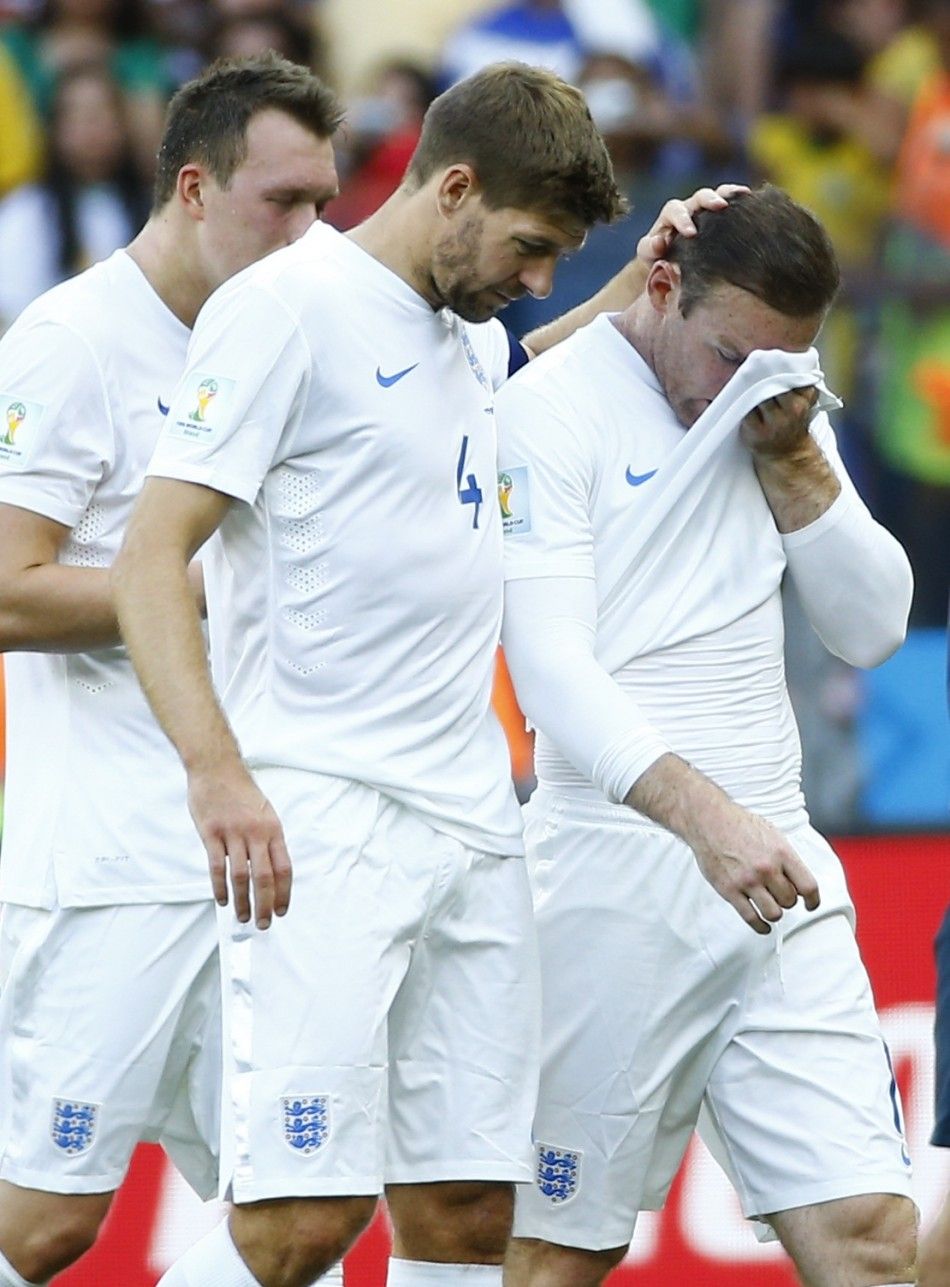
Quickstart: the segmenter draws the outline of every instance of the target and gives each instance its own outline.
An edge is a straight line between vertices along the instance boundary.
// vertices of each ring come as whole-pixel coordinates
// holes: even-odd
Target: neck
[[[654,338],[652,332],[653,311],[645,297],[641,295],[623,312],[613,319],[614,326],[623,337],[640,355],[656,374],[654,359]]]
[[[442,307],[443,301],[438,298],[431,276],[432,240],[433,230],[425,217],[427,205],[419,192],[410,192],[401,186],[374,214],[347,234],[355,243],[406,282],[435,309]]]
[[[201,272],[189,233],[190,229],[175,226],[175,220],[160,210],[151,216],[143,229],[127,248],[127,252],[142,272],[155,292],[170,311],[189,328],[193,326],[198,313],[211,292],[212,286]]]

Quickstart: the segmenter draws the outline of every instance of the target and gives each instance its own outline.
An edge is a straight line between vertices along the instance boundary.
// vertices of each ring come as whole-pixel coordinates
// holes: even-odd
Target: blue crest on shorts
[[[561,1149],[542,1143],[538,1145],[538,1162],[536,1176],[536,1182],[540,1192],[554,1204],[561,1204],[574,1197],[579,1187],[580,1177],[581,1154],[576,1151]]]
[[[317,1152],[326,1141],[330,1133],[330,1118],[329,1095],[306,1096],[282,1096],[283,1120],[283,1132],[285,1140],[294,1151],[306,1156]]]
[[[54,1099],[50,1133],[54,1144],[68,1155],[73,1156],[86,1152],[92,1146],[98,1122],[99,1105],[75,1100]]]

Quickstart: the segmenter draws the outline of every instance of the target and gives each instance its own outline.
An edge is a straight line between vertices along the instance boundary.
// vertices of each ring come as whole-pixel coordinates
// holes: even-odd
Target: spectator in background
[[[132,161],[132,146],[122,93],[108,70],[96,64],[71,68],[60,77],[53,102],[47,171],[43,182],[18,188],[0,201],[0,327],[8,325],[27,304],[52,286],[111,254],[138,231],[148,211],[148,195]]]
[[[898,161],[895,189],[895,219],[885,247],[886,280],[890,287],[882,310],[880,355],[883,366],[879,404],[878,445],[891,472],[882,491],[888,521],[907,548],[916,572],[917,586],[912,623],[923,626],[939,626],[944,620],[950,539],[950,238],[950,0],[928,0],[923,7],[922,29],[929,34],[940,59],[937,68],[924,82],[915,101]]]
[[[38,121],[19,72],[9,52],[0,44],[0,196],[14,187],[34,178],[39,169],[42,150],[42,140]]]
[[[578,37],[561,0],[515,0],[515,2],[476,16],[458,28],[449,39],[443,52],[440,78],[447,86],[465,78],[490,63],[512,59],[549,68],[569,82],[575,82],[584,55]]]
[[[709,101],[738,143],[743,143],[754,120],[767,107],[772,66],[775,28],[780,6],[777,0],[706,0],[705,24],[702,39],[704,50],[704,77]]]
[[[148,12],[143,0],[45,0],[34,21],[8,25],[0,30],[0,39],[5,43],[24,76],[39,112],[46,117],[52,110],[56,84],[60,75],[71,67],[96,62],[109,66],[125,97],[136,162],[149,183],[153,177],[155,155],[161,134],[165,102],[172,87],[160,44],[149,36]]]
[[[256,9],[225,12],[219,17],[213,39],[213,52],[215,57],[250,57],[264,52],[269,49],[298,64],[309,66],[312,58],[311,42],[312,28],[298,21],[293,13],[284,7],[265,6]]]
[[[760,117],[748,137],[751,157],[765,178],[782,187],[817,215],[829,232],[845,272],[868,268],[872,261],[889,201],[889,169],[875,152],[875,141],[865,123],[866,92],[863,80],[865,59],[853,41],[824,24],[810,29],[780,57],[777,69],[778,111]]]
[[[586,54],[597,49],[610,50],[636,64],[656,56],[660,46],[659,29],[645,0],[569,0],[517,0],[474,18],[459,27],[446,44],[442,60],[441,77],[448,85],[473,73],[492,62],[513,59],[550,68],[570,82],[575,83]]]
[[[399,186],[420,135],[424,113],[435,96],[435,81],[421,66],[407,60],[392,60],[379,68],[367,94],[350,101],[343,130],[344,140],[338,150],[338,162],[344,177],[343,191],[328,208],[327,220],[342,231],[361,222],[377,209]]]

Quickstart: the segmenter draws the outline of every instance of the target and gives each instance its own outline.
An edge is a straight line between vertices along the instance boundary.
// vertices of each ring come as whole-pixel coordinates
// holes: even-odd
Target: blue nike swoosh
[[[158,409],[162,416],[167,416],[169,412],[170,406],[163,404],[160,397],[158,397],[157,402]]]
[[[657,473],[656,469],[643,474],[637,475],[632,473],[629,465],[626,470],[626,481],[632,486],[639,486],[649,480]]]
[[[390,387],[396,383],[416,368],[419,364],[416,363],[390,376],[383,375],[379,367],[377,367],[376,378],[379,385],[385,388]]]

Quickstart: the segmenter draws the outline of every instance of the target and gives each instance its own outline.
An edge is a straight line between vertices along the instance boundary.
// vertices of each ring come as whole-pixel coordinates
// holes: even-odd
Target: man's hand
[[[662,756],[636,781],[623,802],[678,835],[693,850],[702,875],[756,933],[770,934],[770,922],[775,922],[801,897],[808,911],[817,908],[820,898],[816,879],[780,831],[765,820],[738,805],[711,780],[676,755],[668,754]]]
[[[813,408],[818,396],[816,388],[812,386],[792,390],[765,401],[746,416],[740,428],[740,437],[752,454],[757,476],[780,533],[797,531],[816,521],[834,502],[841,490],[840,481],[809,429]]]
[[[769,934],[771,922],[777,922],[785,910],[792,908],[800,896],[808,910],[815,910],[820,901],[817,883],[809,869],[779,830],[766,820],[729,801],[731,807],[703,817],[701,826],[694,829],[690,843],[703,876],[757,933]]]
[[[219,905],[227,906],[229,876],[237,920],[248,923],[251,915],[251,887],[256,925],[260,929],[268,928],[274,915],[283,916],[289,907],[292,873],[281,824],[275,812],[240,761],[193,772],[189,776],[189,808],[207,852],[214,896]]]
[[[817,390],[813,385],[780,394],[763,402],[746,416],[740,428],[741,439],[756,457],[789,457],[809,448],[810,441],[809,426],[812,410],[817,399]]]
[[[746,186],[737,184],[722,184],[716,189],[705,187],[699,189],[686,199],[671,199],[665,203],[651,228],[639,241],[637,247],[637,259],[648,269],[657,261],[665,257],[675,236],[695,236],[697,230],[692,216],[701,210],[719,210],[727,206],[729,198],[739,192],[749,191]]]

